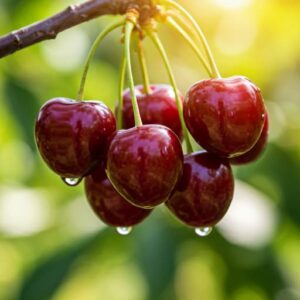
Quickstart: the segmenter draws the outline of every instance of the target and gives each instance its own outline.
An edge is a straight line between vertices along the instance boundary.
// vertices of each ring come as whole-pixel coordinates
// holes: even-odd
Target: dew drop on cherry
[[[132,227],[117,227],[116,229],[117,233],[124,236],[129,235],[132,231]]]
[[[212,232],[213,228],[211,227],[197,227],[199,228],[195,228],[195,232],[198,236],[202,237],[206,237],[207,236]]]
[[[63,178],[62,176],[62,179],[65,183],[66,184],[69,186],[73,186],[72,187],[79,185],[83,178]]]

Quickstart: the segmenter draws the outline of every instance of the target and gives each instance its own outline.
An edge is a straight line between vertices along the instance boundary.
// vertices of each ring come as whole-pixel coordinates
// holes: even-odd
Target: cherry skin
[[[267,142],[268,138],[269,128],[268,114],[266,111],[264,126],[261,134],[258,140],[254,146],[251,150],[240,156],[234,157],[230,159],[230,163],[234,165],[241,165],[253,162],[257,160],[265,149]]]
[[[151,85],[150,87],[151,93],[147,94],[144,91],[144,87],[140,85],[135,87],[135,91],[138,102],[139,109],[141,117],[143,124],[160,124],[165,126],[169,128],[175,132],[180,139],[182,138],[182,132],[180,120],[178,110],[176,103],[174,91],[172,87],[168,85],[158,84],[160,85]],[[134,116],[132,107],[131,94],[129,89],[126,89],[123,94],[123,108],[122,112],[123,120],[123,128],[126,129],[134,127]],[[183,98],[181,95],[181,101]]]
[[[222,159],[206,151],[202,151],[185,156],[183,174],[174,191],[166,204],[169,209],[176,217],[188,226],[197,227],[212,227],[224,216],[228,209],[233,198],[234,180],[230,166],[227,160]]]
[[[107,146],[106,144],[109,138],[116,130],[116,121],[114,116],[107,106],[98,101],[83,101],[77,102],[73,100],[64,98],[57,98],[48,101],[41,109],[39,113],[35,128],[35,133],[37,145],[43,159],[54,172],[63,177],[68,178],[79,178],[87,174],[93,165],[104,157]]]
[[[232,157],[240,155],[249,151],[256,143],[262,131],[265,117],[265,109],[263,99],[259,89],[254,84],[244,77],[237,76],[229,78],[223,79],[218,78],[200,81],[191,87],[186,96],[183,107],[185,121],[188,128],[193,137],[203,148],[220,156],[225,157]]]
[[[141,126],[119,131],[112,140],[108,151],[107,168],[107,173],[110,180],[118,192],[131,203],[139,207],[149,209],[161,203],[166,201],[176,184],[182,172],[183,160],[183,156],[180,142],[177,136],[167,127],[160,125],[144,125]]]
[[[84,184],[85,182],[85,192],[88,200],[95,214],[106,224],[110,226],[121,227],[128,227],[136,225],[142,221],[151,213],[151,209],[143,209],[132,205],[119,194],[114,188],[108,178],[101,163],[89,176],[85,177]]]

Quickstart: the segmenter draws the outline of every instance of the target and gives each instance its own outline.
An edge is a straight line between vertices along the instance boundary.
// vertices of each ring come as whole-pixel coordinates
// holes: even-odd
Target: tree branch
[[[130,7],[134,7],[143,10],[153,7],[151,0],[90,0],[80,4],[72,5],[55,15],[36,23],[12,32],[0,38],[0,58],[4,57],[24,48],[44,40],[53,39],[57,36],[57,34],[69,28],[90,20],[103,15],[114,14],[125,14]]]

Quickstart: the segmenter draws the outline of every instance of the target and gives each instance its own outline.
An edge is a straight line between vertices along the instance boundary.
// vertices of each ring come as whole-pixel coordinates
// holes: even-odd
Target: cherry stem
[[[135,92],[135,88],[132,70],[131,58],[130,47],[131,38],[132,32],[135,26],[131,20],[127,20],[129,21],[126,21],[125,30],[125,54],[127,62],[127,70],[129,82],[129,86],[130,88],[132,105],[134,114],[135,126],[142,126],[142,121],[140,115],[138,104]]]
[[[123,127],[123,118],[122,114],[123,106],[123,94],[125,79],[126,71],[127,59],[126,61],[125,48],[123,51],[123,55],[120,71],[119,91],[118,99],[118,103],[117,120],[118,129],[122,129]]]
[[[88,54],[85,64],[81,80],[79,91],[77,97],[77,101],[81,101],[83,100],[84,90],[88,72],[89,70],[90,64],[92,60],[99,45],[102,41],[109,33],[115,29],[124,25],[125,21],[124,18],[123,20],[115,22],[109,25],[98,35],[91,48]]]
[[[181,5],[177,3],[172,0],[164,0],[164,2],[168,4],[172,7],[176,9],[185,17],[190,21],[197,33],[203,45],[213,73],[213,77],[217,78],[221,78],[220,74],[210,48],[207,40],[202,30],[196,21]]]
[[[139,39],[138,44],[138,52],[139,62],[141,67],[142,75],[143,79],[144,91],[146,94],[150,94],[151,93],[149,76],[148,73],[147,66],[146,62],[145,55],[141,39]]]
[[[169,17],[167,19],[167,24],[169,25],[183,37],[190,46],[195,53],[197,57],[198,57],[205,69],[208,75],[212,78],[213,76],[213,74],[204,56],[201,52],[200,50],[189,35],[173,18]]]
[[[164,48],[161,42],[161,41],[156,33],[149,31],[148,30],[148,34],[158,50],[161,56],[167,71],[169,78],[170,81],[174,91],[176,102],[178,108],[180,119],[181,125],[183,130],[187,148],[187,153],[192,153],[193,149],[190,140],[189,134],[185,124],[183,113],[183,109],[182,104],[177,87],[176,81],[168,57]]]

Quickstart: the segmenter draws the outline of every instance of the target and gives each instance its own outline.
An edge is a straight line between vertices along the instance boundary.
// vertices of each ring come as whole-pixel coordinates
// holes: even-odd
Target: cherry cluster
[[[163,203],[180,221],[195,229],[198,235],[205,236],[210,233],[212,227],[225,215],[233,198],[234,182],[231,165],[250,163],[258,158],[266,145],[268,133],[268,115],[259,89],[245,77],[237,76],[229,78],[221,78],[212,60],[209,68],[204,60],[204,66],[209,69],[210,79],[199,81],[190,88],[184,98],[178,90],[166,55],[159,39],[152,29],[145,30],[153,40],[161,54],[169,74],[172,85],[149,84],[142,50],[139,51],[145,85],[135,86],[133,81],[130,57],[130,46],[131,36],[136,30],[139,37],[141,28],[138,23],[138,16],[130,11],[124,21],[110,27],[102,33],[96,41],[87,60],[78,99],[57,98],[49,100],[40,110],[35,129],[37,145],[42,157],[49,167],[69,185],[78,185],[83,178],[87,198],[93,210],[104,223],[117,228],[120,234],[128,234],[133,226],[144,220],[155,207]],[[120,83],[120,96],[114,114],[106,105],[99,101],[82,101],[83,88],[89,64],[96,47],[105,35],[121,24],[125,26],[125,38],[124,57]],[[128,71],[130,88],[124,91],[123,86],[126,67]],[[203,150],[194,152],[190,140],[190,134]],[[182,144],[185,140],[186,153],[184,156]],[[170,5],[175,5],[171,0],[167,0]]]

